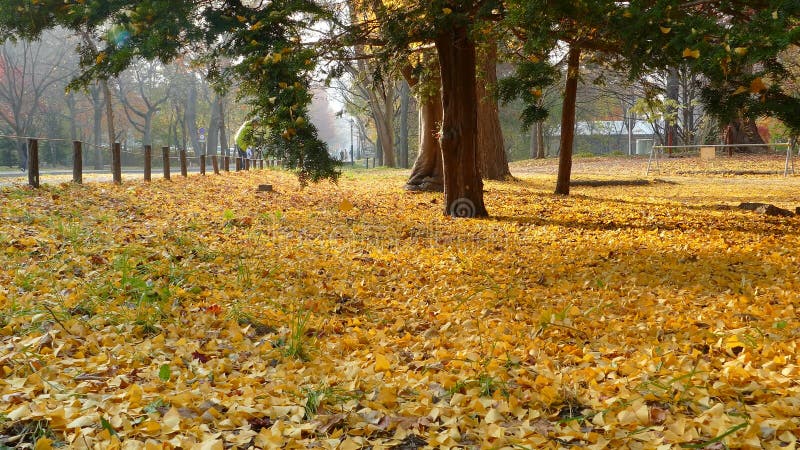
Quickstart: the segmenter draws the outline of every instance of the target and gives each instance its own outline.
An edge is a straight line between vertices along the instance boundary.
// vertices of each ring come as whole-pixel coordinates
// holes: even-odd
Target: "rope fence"
[[[66,139],[58,139],[0,134],[0,138],[12,139],[25,142],[26,146],[24,154],[25,159],[23,167],[27,170],[28,184],[35,188],[40,186],[40,142],[72,142],[72,181],[79,184],[83,182],[85,154],[84,146],[95,150],[102,158],[99,162],[95,160],[95,165],[101,167],[93,172],[106,170],[102,160],[107,157],[110,161],[109,170],[115,184],[122,184],[122,166],[142,168],[144,181],[151,181],[153,165],[152,145],[145,145],[141,152],[128,150],[123,150],[120,143],[114,143],[111,147],[86,144],[81,141],[70,141]],[[236,172],[267,168],[283,167],[283,160],[275,158],[268,159],[260,158],[234,157],[227,155],[188,155],[185,149],[179,149],[175,155],[170,147],[161,147],[161,159],[155,158],[161,167],[164,179],[171,179],[171,167],[175,164],[179,166],[181,177],[188,177],[190,166],[198,165],[200,175],[205,176],[207,169],[211,169],[216,176],[222,172],[230,172],[232,162]]]

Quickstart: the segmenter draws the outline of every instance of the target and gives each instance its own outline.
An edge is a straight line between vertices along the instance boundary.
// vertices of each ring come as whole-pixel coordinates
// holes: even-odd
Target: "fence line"
[[[122,154],[132,154],[144,157],[144,164],[143,177],[145,181],[151,181],[152,160],[152,149],[151,145],[145,145],[142,153],[123,151],[120,143],[114,143],[110,149],[111,153],[111,174],[115,184],[122,184]],[[170,166],[170,160],[179,160],[181,177],[188,177],[188,161],[200,160],[200,175],[204,176],[208,165],[207,154],[188,156],[185,149],[180,149],[177,156],[170,155],[171,147],[162,147],[163,178],[167,180],[171,179]],[[27,139],[27,158],[28,184],[37,189],[40,184],[39,157],[39,141],[54,141],[69,142],[65,139],[55,139],[11,136],[0,134],[0,137],[19,139]],[[241,170],[263,169],[266,161],[268,167],[279,167],[284,165],[281,159],[243,158],[238,156],[234,158],[237,173]],[[83,141],[73,141],[73,182],[79,184],[83,183]],[[211,164],[215,175],[220,175],[220,162],[218,158],[222,157],[222,169],[226,172],[230,172],[231,155],[211,155]],[[93,146],[98,149],[103,147]]]
[[[716,148],[731,149],[741,147],[760,147],[773,148],[786,147],[786,152],[783,177],[788,177],[789,173],[795,174],[794,156],[798,141],[795,137],[790,142],[780,143],[758,144],[719,144],[697,145],[655,145],[651,147],[646,170],[645,175],[649,175],[653,163],[655,163],[655,169],[659,170],[659,149],[662,154],[664,150],[681,149],[699,149],[700,153],[701,159],[709,159],[714,157]],[[704,156],[704,150],[707,150],[711,156]]]
[[[4,138],[29,141],[32,139],[39,141],[65,142],[70,142],[70,140],[65,138],[44,138],[40,137],[28,136],[8,135],[0,133],[0,138]]]

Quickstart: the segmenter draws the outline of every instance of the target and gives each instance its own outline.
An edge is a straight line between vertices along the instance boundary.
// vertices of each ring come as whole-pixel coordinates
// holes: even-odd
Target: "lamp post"
[[[354,122],[352,118],[350,118],[350,151],[351,165],[355,165],[354,158],[354,154],[353,135],[353,126]]]

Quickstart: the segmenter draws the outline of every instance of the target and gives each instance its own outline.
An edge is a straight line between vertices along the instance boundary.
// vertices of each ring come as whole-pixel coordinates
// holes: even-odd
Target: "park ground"
[[[443,216],[442,194],[403,192],[404,170],[346,170],[338,184],[322,183],[301,190],[293,174],[269,170],[141,182],[128,177],[123,184],[53,182],[36,191],[19,185],[0,188],[0,447],[139,448],[445,449],[632,448],[795,448],[800,441],[800,328],[799,217],[772,217],[738,209],[739,202],[765,202],[794,211],[800,204],[800,176],[783,177],[780,158],[742,158],[705,162],[687,158],[664,161],[657,172],[644,177],[645,160],[621,158],[576,158],[572,196],[554,196],[554,160],[513,163],[514,181],[485,183],[488,220],[453,219]],[[272,192],[256,191],[265,182],[273,186]]]

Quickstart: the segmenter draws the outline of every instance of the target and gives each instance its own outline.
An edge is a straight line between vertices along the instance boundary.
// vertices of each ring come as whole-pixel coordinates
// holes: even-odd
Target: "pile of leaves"
[[[797,217],[768,217],[734,208],[741,201],[764,201],[795,210],[798,178],[692,178],[638,180],[639,172],[578,181],[570,197],[552,196],[552,176],[532,174],[511,182],[487,183],[487,207],[494,218],[471,220],[445,218],[440,195],[403,193],[404,173],[395,171],[345,172],[337,185],[323,183],[300,190],[293,175],[277,171],[256,171],[169,181],[46,185],[41,190],[6,186],[0,196],[0,448],[298,448],[354,449],[479,448],[569,448],[795,448],[800,437],[799,297]],[[256,192],[258,183],[272,183],[274,192]]]

